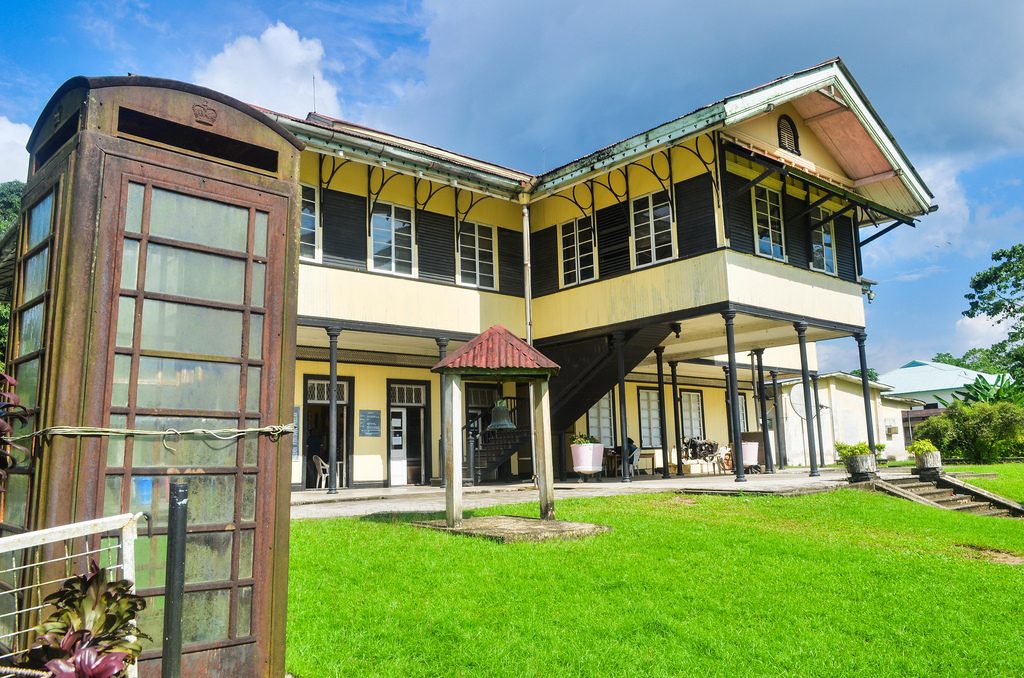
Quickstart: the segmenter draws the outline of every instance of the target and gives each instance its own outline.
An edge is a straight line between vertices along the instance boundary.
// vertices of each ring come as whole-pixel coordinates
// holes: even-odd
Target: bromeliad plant
[[[123,675],[126,668],[137,660],[142,650],[139,639],[150,637],[135,626],[135,620],[146,605],[145,600],[132,592],[132,583],[127,580],[106,581],[104,574],[95,561],[90,561],[89,574],[73,577],[65,581],[61,589],[47,597],[43,602],[55,605],[56,610],[34,630],[38,635],[26,658],[24,667],[51,671],[56,678],[112,678]]]

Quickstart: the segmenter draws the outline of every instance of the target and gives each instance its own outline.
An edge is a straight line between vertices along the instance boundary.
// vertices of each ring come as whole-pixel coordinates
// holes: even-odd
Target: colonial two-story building
[[[679,473],[685,438],[731,443],[752,432],[784,429],[798,413],[760,401],[764,381],[815,375],[815,341],[851,336],[864,348],[864,297],[872,282],[864,277],[861,249],[891,230],[935,209],[930,192],[842,62],[835,59],[713,103],[543,174],[532,175],[314,113],[303,119],[240,105],[256,121],[291,135],[298,146],[301,206],[294,404],[293,488],[316,488],[329,455],[332,402],[340,487],[442,483],[440,382],[430,366],[475,335],[498,323],[531,342],[562,367],[551,386],[557,474],[572,474],[565,436],[585,431],[614,448],[631,438],[641,449],[639,465],[645,472]],[[464,477],[479,480],[531,476],[529,421],[517,414],[525,392],[520,385],[468,384],[465,416],[478,430],[489,425],[493,406],[504,397],[514,429],[480,438]],[[209,162],[262,172],[257,159],[176,141],[170,129],[138,123],[165,115],[166,111],[134,111],[114,134]],[[32,365],[15,338],[9,351],[30,400]],[[761,461],[766,468],[785,463],[784,440],[765,436]],[[12,234],[4,250],[9,285],[16,243]],[[869,439],[883,432],[866,409]],[[801,458],[814,465],[814,435]],[[132,78],[132,85],[157,86],[145,78]],[[333,370],[338,388],[328,388]]]
[[[842,62],[838,58],[729,97],[538,176],[534,176],[314,113],[302,119],[266,112],[306,144],[301,163],[303,207],[299,285],[295,409],[294,485],[313,488],[319,478],[312,456],[327,457],[330,351],[336,346],[339,478],[343,487],[439,482],[440,383],[428,369],[444,354],[495,323],[527,338],[563,368],[552,384],[552,427],[557,432],[586,431],[613,447],[630,437],[644,450],[641,467],[675,472],[682,438],[707,438],[725,443],[745,432],[777,428],[792,411],[762,417],[757,401],[758,373],[787,377],[816,372],[814,341],[848,336],[864,345],[864,296],[872,282],[864,277],[861,249],[888,231],[935,209],[930,192]],[[475,462],[479,477],[530,476],[527,439],[507,435],[503,445],[490,445]],[[466,416],[486,422],[497,399],[507,397],[515,415],[516,384],[468,386]],[[564,446],[556,446],[555,470],[565,476],[571,467]]]

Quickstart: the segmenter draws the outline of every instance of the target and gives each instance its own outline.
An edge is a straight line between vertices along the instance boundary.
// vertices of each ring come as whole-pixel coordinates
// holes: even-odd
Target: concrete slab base
[[[553,540],[573,540],[585,538],[610,531],[611,527],[595,524],[509,516],[484,516],[464,519],[460,528],[449,528],[444,520],[419,521],[412,523],[419,527],[457,534],[484,538],[503,543],[526,542],[539,542]]]

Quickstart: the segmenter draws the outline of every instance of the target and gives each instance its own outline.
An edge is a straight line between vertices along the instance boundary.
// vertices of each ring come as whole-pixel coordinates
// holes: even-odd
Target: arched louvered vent
[[[800,154],[798,134],[793,120],[787,115],[781,115],[778,120],[778,139],[779,147],[785,150],[798,154]]]

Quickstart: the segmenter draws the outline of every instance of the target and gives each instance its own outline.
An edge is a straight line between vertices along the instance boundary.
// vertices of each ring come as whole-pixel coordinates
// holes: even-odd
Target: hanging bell
[[[507,405],[507,399],[502,398],[497,401],[491,412],[491,422],[487,427],[487,431],[510,430],[515,430],[518,426],[512,421],[510,411]]]

